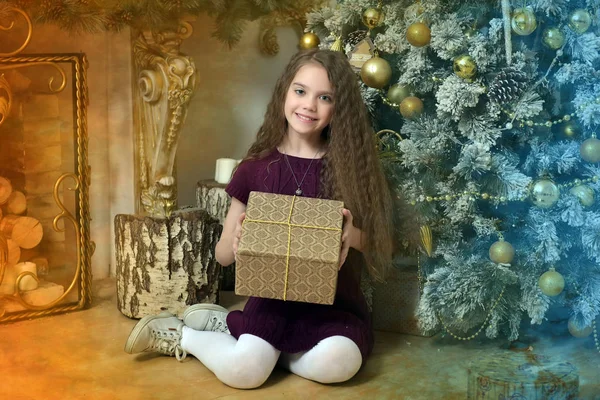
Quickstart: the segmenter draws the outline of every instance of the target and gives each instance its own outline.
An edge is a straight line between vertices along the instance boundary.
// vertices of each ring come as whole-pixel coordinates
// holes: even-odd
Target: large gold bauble
[[[554,268],[550,268],[548,271],[541,275],[538,281],[538,284],[542,292],[543,293],[548,296],[557,296],[563,291],[565,284],[564,278],[560,273],[556,272]]]
[[[532,183],[530,195],[533,204],[541,208],[550,208],[555,205],[558,201],[560,197],[560,190],[557,184],[551,180],[547,178],[542,178]]]
[[[361,69],[361,78],[366,85],[373,88],[381,89],[389,83],[392,75],[392,70],[389,64],[385,59],[375,56],[364,63]]]
[[[320,41],[319,37],[315,34],[311,32],[308,32],[303,34],[300,40],[299,45],[300,48],[306,50],[316,48],[318,48]]]
[[[568,329],[572,336],[576,337],[577,338],[585,338],[589,336],[592,332],[593,330],[592,326],[588,326],[581,329],[576,326],[574,322],[574,317],[570,317],[568,321]]]
[[[519,8],[514,10],[511,20],[511,26],[513,31],[518,35],[525,36],[529,35],[534,32],[537,26],[537,22],[535,14],[533,10],[528,7],[523,8]]]
[[[477,71],[477,65],[471,56],[467,55],[460,55],[454,59],[453,66],[454,73],[459,77],[467,81],[471,82],[476,75]]]
[[[572,30],[578,34],[582,34],[586,32],[589,28],[592,22],[592,19],[588,11],[584,9],[575,9],[569,16],[568,21],[568,25]]]
[[[593,137],[586,140],[581,144],[580,148],[580,152],[581,156],[586,162],[595,163],[600,162],[600,140]]]
[[[406,37],[410,44],[416,47],[422,47],[430,43],[431,37],[431,32],[429,27],[425,24],[421,22],[417,22],[412,24],[407,28]]]
[[[577,137],[581,134],[581,127],[574,121],[568,121],[561,126],[561,132],[564,137],[571,139],[573,139]]]
[[[570,193],[577,197],[582,205],[586,207],[590,207],[594,204],[595,200],[595,194],[593,189],[586,185],[581,184],[574,187],[570,190]]]
[[[362,19],[363,23],[370,29],[374,29],[382,23],[384,19],[384,13],[380,9],[372,8],[368,8],[363,12]]]
[[[564,45],[565,41],[565,36],[563,32],[558,28],[555,27],[551,28],[545,29],[542,35],[542,41],[545,45],[551,49],[556,50],[560,49]]]
[[[393,84],[388,90],[387,95],[387,99],[396,104],[400,104],[404,99],[411,96],[412,88],[410,85]]]
[[[496,263],[506,264],[510,264],[513,260],[515,253],[515,251],[513,247],[510,243],[503,240],[500,240],[494,243],[493,243],[489,250],[489,256],[492,261]]]
[[[420,116],[423,110],[424,106],[422,101],[420,98],[413,96],[409,96],[403,100],[400,104],[400,112],[403,117],[408,119],[412,119],[416,118]]]

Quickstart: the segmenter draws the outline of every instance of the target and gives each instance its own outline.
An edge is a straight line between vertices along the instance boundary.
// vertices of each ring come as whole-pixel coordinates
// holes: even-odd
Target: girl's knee
[[[221,381],[229,386],[240,389],[251,389],[259,387],[267,380],[274,368],[279,357],[280,351],[276,350],[271,344],[260,338],[250,335],[244,334],[239,338],[235,348],[229,357],[225,357],[227,361],[222,364],[219,370],[216,374]]]
[[[337,383],[344,382],[352,378],[359,371],[362,364],[362,355],[357,345],[350,339],[340,336],[336,336],[325,339],[319,345],[320,347],[323,343],[323,351],[315,361],[319,364],[315,371],[316,373],[314,379],[321,383]]]
[[[265,365],[259,365],[258,363],[250,362],[239,362],[222,371],[217,376],[220,381],[231,387],[238,389],[252,389],[257,388],[263,385],[271,374],[273,367],[269,367]]]

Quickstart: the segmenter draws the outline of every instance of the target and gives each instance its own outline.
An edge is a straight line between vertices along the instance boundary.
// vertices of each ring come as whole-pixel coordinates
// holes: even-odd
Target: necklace
[[[299,183],[295,175],[285,151],[283,151],[284,158],[291,172],[295,182],[297,186],[295,193],[298,197],[303,195],[303,190],[302,192],[301,186],[304,181],[311,166],[316,157],[319,154],[320,150],[319,148],[311,160],[307,169],[303,176],[301,181]]]

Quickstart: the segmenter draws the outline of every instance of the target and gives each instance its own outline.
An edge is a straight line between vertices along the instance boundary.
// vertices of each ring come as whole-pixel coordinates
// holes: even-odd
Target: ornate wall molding
[[[153,32],[149,31],[139,32],[134,39],[133,47],[134,57],[134,116],[136,140],[136,196],[138,200],[138,211],[144,211],[152,216],[169,216],[176,206],[176,185],[174,173],[174,164],[180,133],[187,114],[189,102],[196,88],[197,72],[194,62],[190,57],[180,53],[180,44],[192,34],[191,24],[182,21],[176,31]]]

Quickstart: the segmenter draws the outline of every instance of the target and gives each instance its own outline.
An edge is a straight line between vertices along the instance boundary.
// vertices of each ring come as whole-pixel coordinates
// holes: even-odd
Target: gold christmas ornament
[[[550,296],[557,296],[563,291],[565,284],[564,278],[560,273],[556,272],[554,268],[550,268],[550,270],[541,275],[538,281],[538,284],[543,294]]]
[[[537,26],[537,22],[535,14],[533,10],[529,6],[524,8],[519,8],[514,10],[513,15],[511,19],[511,26],[513,31],[518,35],[525,36],[529,35],[534,32]]]
[[[330,48],[330,50],[339,52],[343,52],[343,44],[341,36],[338,36],[335,41],[333,45]]]
[[[361,69],[361,78],[366,85],[373,88],[381,89],[389,83],[392,74],[392,70],[389,64],[385,59],[375,56],[364,63]]]
[[[421,115],[424,107],[423,103],[420,98],[413,96],[409,96],[403,100],[400,104],[400,112],[403,117],[408,119],[412,119],[416,118]]]
[[[568,25],[572,30],[578,34],[582,34],[586,32],[589,28],[592,22],[592,19],[588,11],[584,9],[575,9],[569,16],[568,21]]]
[[[530,194],[533,204],[541,208],[549,208],[555,205],[558,201],[560,197],[560,190],[558,186],[555,182],[550,179],[546,178],[542,178],[532,183]]]
[[[572,316],[568,321],[568,329],[572,336],[576,337],[577,338],[583,338],[587,337],[591,334],[593,330],[592,326],[588,326],[581,329],[576,326],[574,322],[574,318]]]
[[[477,72],[477,66],[475,62],[471,56],[467,55],[460,55],[454,59],[453,66],[454,73],[459,77],[465,81],[472,82]]]
[[[430,227],[427,225],[423,225],[425,226],[421,226],[420,231],[421,242],[428,256],[430,257],[432,256],[433,248],[433,244],[432,233]]]
[[[430,43],[431,37],[431,32],[429,27],[425,24],[421,22],[411,24],[407,29],[406,36],[408,42],[412,45],[416,47],[422,47]]]
[[[582,205],[586,207],[590,207],[594,204],[595,200],[594,191],[593,189],[586,185],[578,185],[570,189],[570,193],[577,197]]]
[[[364,11],[362,16],[362,20],[365,26],[366,26],[370,29],[374,29],[382,23],[384,19],[384,13],[380,9],[374,8],[369,8]]]
[[[489,256],[492,261],[496,263],[506,264],[510,264],[513,260],[515,253],[513,246],[508,242],[507,242],[502,239],[494,243],[493,243],[489,250]]]
[[[467,38],[471,38],[476,36],[477,35],[479,31],[474,27],[467,27],[463,32]]]
[[[542,41],[545,45],[551,49],[556,50],[560,49],[564,45],[565,41],[565,36],[559,28],[554,27],[552,28],[545,29],[542,35]]]
[[[581,156],[586,162],[595,163],[600,162],[600,140],[594,137],[593,137],[586,140],[581,144],[580,148],[580,152]]]
[[[571,139],[573,139],[577,137],[581,134],[581,129],[579,125],[574,121],[573,122],[572,120],[567,122],[561,126],[561,132],[564,137]]]
[[[388,90],[387,95],[387,99],[392,102],[396,104],[400,104],[403,100],[411,95],[412,89],[410,85],[393,84]]]
[[[299,45],[300,48],[306,50],[316,48],[320,45],[320,41],[319,37],[315,34],[311,32],[308,32],[303,34],[300,40]]]

